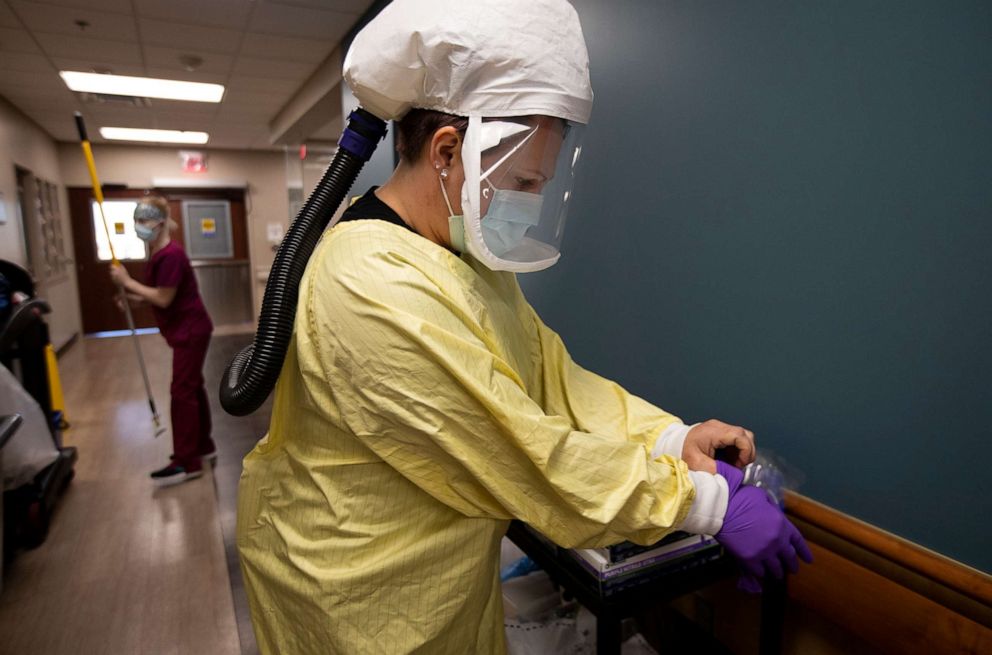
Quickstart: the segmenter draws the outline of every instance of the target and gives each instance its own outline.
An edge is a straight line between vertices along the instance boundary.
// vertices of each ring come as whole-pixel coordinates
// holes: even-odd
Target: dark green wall
[[[760,442],[806,473],[802,493],[986,571],[992,570],[992,465],[988,460],[992,418],[992,2],[924,1],[685,2],[576,0],[590,49],[596,100],[561,264],[544,273],[520,276],[529,296],[547,322],[560,332],[577,360],[690,421],[715,417],[754,428]]]

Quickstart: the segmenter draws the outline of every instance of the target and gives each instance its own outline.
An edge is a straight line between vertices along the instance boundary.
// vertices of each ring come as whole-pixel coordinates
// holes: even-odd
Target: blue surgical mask
[[[523,240],[528,229],[539,224],[544,199],[540,194],[493,188],[493,196],[487,211],[481,222],[485,242],[490,251],[498,258],[516,248]]]
[[[155,238],[156,228],[150,228],[144,225],[135,222],[135,231],[138,238],[146,242],[151,241]]]

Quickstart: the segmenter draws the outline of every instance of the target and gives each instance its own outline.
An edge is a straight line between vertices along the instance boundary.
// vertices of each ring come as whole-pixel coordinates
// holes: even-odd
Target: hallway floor
[[[235,419],[221,412],[215,395],[223,368],[251,336],[246,334],[214,337],[205,370],[215,423],[214,434],[219,450],[218,466],[200,478],[174,487],[156,488],[147,473],[167,463],[172,447],[169,431],[156,439],[130,338],[84,339],[70,348],[59,361],[70,426],[63,440],[79,450],[76,475],[55,510],[47,542],[33,551],[21,551],[5,569],[0,608],[0,654],[185,653],[235,654],[256,652],[233,548],[234,505],[241,457],[266,430],[268,407],[249,418]],[[160,335],[140,336],[159,410],[168,427],[170,351]]]

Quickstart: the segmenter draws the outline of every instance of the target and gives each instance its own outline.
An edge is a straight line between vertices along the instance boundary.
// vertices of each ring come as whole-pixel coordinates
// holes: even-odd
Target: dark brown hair
[[[409,163],[415,162],[421,155],[424,149],[435,132],[439,129],[449,126],[453,127],[463,134],[468,127],[468,118],[433,110],[415,108],[409,111],[401,120],[396,123],[397,133],[396,149],[402,159]]]

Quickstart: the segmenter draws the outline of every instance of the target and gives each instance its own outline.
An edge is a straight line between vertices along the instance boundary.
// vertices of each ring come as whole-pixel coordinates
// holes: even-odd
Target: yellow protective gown
[[[269,433],[245,459],[239,494],[237,539],[256,637],[263,653],[487,654],[505,652],[498,564],[500,541],[512,517],[521,519],[565,547],[595,547],[628,539],[643,544],[657,541],[685,518],[695,493],[684,462],[665,456],[653,460],[649,452],[658,434],[676,418],[573,363],[558,336],[542,323],[521,293],[514,274],[489,271],[467,255],[462,258],[401,227],[380,220],[344,222],[323,235],[302,281],[293,339],[277,386]]]

